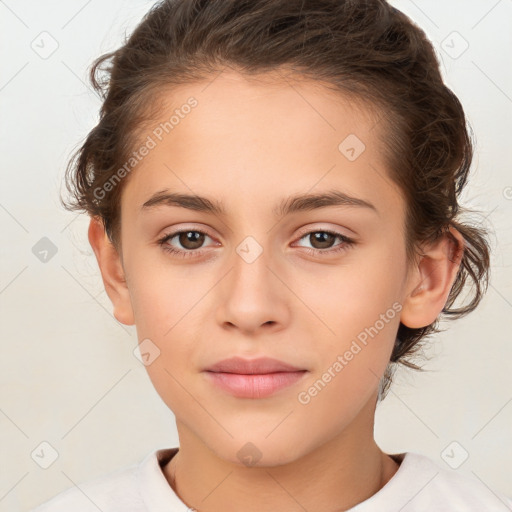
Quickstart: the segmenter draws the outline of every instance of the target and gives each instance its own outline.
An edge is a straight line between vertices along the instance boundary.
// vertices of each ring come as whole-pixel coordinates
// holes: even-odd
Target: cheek
[[[135,254],[131,261],[133,268],[133,278],[130,283],[130,293],[137,329],[144,337],[153,337],[164,340],[172,336],[176,330],[181,330],[185,326],[195,322],[194,316],[198,310],[198,303],[211,287],[212,275],[199,270],[193,275],[185,265],[174,265],[166,261],[165,255],[158,255],[149,261],[147,257],[138,258]]]
[[[304,318],[302,327],[308,334],[308,338],[315,339],[324,349],[318,352],[320,366],[318,370],[321,374],[329,369],[337,375],[343,374],[342,378],[332,379],[338,383],[330,387],[348,388],[360,387],[360,392],[376,385],[389,360],[394,343],[400,320],[401,305],[399,301],[401,277],[403,271],[401,258],[392,247],[386,257],[386,250],[361,250],[355,258],[348,259],[337,267],[331,267],[308,279],[301,279],[298,292],[312,314],[307,314]],[[343,371],[334,371],[333,366],[339,356],[342,356]]]
[[[138,265],[136,257],[132,257],[133,270],[130,285],[130,294],[139,344],[145,342],[155,356],[150,364],[145,364],[149,376],[156,390],[167,403],[167,398],[179,397],[180,393],[176,392],[184,372],[192,370],[185,364],[195,360],[189,356],[196,346],[197,332],[193,331],[192,326],[197,324],[197,304],[203,293],[199,287],[191,286],[191,280],[183,278],[183,271],[178,268],[173,269],[159,265]]]
[[[192,405],[187,389],[187,376],[196,370],[194,364],[197,360],[196,353],[198,345],[198,333],[193,329],[193,325],[202,325],[197,316],[198,308],[193,306],[200,300],[201,290],[185,283],[179,283],[180,279],[171,275],[168,268],[166,273],[154,272],[149,268],[139,275],[132,298],[138,341],[151,340],[149,345],[157,355],[151,363],[144,366],[155,389],[167,406],[174,411],[186,411],[191,409]]]
[[[385,315],[390,319],[395,319],[396,326],[396,307],[392,307],[401,297],[401,281],[405,269],[400,257],[392,249],[387,257],[386,251],[376,245],[375,248],[366,248],[355,253],[338,265],[319,267],[313,272],[305,272],[294,282],[294,289],[312,313],[306,317],[314,324],[317,330],[322,328],[327,338],[346,339],[357,334],[363,329],[372,325]]]

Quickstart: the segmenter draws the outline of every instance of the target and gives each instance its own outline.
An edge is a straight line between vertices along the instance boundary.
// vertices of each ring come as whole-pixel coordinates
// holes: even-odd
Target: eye
[[[163,250],[181,257],[188,257],[198,253],[206,238],[210,238],[207,233],[199,230],[181,230],[169,234],[163,235],[165,236],[157,241],[161,245]],[[185,249],[182,249],[173,247],[170,243],[174,239]]]
[[[312,244],[313,248],[304,247],[307,251],[309,253],[316,255],[324,253],[336,253],[347,249],[356,243],[353,240],[338,232],[327,230],[309,231],[299,239],[301,240],[305,239]],[[340,244],[336,245],[332,248],[336,239],[342,240]]]

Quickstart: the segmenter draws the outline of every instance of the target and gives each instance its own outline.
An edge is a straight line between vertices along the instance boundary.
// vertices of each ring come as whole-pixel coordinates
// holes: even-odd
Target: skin
[[[424,257],[407,265],[403,227],[406,206],[400,190],[388,177],[377,134],[382,127],[373,113],[312,81],[279,79],[268,74],[251,80],[233,71],[224,71],[212,81],[191,84],[165,92],[165,106],[153,128],[193,95],[199,103],[133,170],[123,190],[121,206],[121,249],[119,253],[109,241],[99,219],[91,219],[89,235],[117,321],[136,326],[139,341],[149,338],[161,353],[146,369],[158,393],[175,415],[180,442],[179,452],[164,468],[165,477],[186,504],[200,511],[344,511],[369,498],[385,485],[398,469],[398,464],[379,448],[372,437],[379,381],[387,366],[400,322],[412,328],[432,324],[443,308],[463,256],[446,237],[424,249]],[[302,381],[263,399],[237,398],[211,385],[201,370],[217,361],[236,355],[247,358],[270,356],[308,370]],[[284,198],[299,193],[328,191],[335,188],[372,203],[378,211],[354,206],[329,206],[278,218],[271,210]],[[397,302],[401,309],[336,376],[306,405],[298,402],[297,395],[314,384],[361,333]],[[141,213],[141,205],[161,189],[211,197],[224,203],[226,214],[220,215],[163,205]],[[207,235],[194,256],[184,259],[166,252],[157,240],[178,229],[207,231]],[[330,244],[321,245],[306,234],[327,229],[334,230],[357,242],[336,254],[331,251],[344,242],[333,237]],[[337,148],[348,134],[356,134],[367,149],[351,162]],[[246,237],[252,235],[264,252],[250,264],[235,251]],[[245,465],[236,453],[250,441],[262,455],[254,465]],[[176,237],[166,243],[185,252],[192,245]],[[319,248],[324,254],[309,255],[306,248]],[[451,231],[462,245],[461,234]]]

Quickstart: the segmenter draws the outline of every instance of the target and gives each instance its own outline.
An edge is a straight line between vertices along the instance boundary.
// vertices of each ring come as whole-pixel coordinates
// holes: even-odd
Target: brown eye
[[[337,238],[337,236],[330,233],[322,231],[314,232],[309,234],[309,239],[311,244],[313,248],[318,249],[329,249]]]
[[[322,230],[315,231],[311,231],[304,234],[302,236],[299,240],[310,245],[310,247],[301,244],[300,247],[302,247],[304,251],[317,256],[322,255],[330,255],[340,253],[347,250],[356,244],[353,240],[338,232]],[[340,243],[335,243],[337,239]]]
[[[194,250],[200,248],[204,242],[205,234],[198,231],[184,231],[177,234],[178,240],[182,247],[189,250]]]
[[[198,230],[181,230],[166,235],[158,241],[159,245],[166,251],[175,255],[188,256],[196,255],[200,253],[206,238],[211,238],[208,234]]]

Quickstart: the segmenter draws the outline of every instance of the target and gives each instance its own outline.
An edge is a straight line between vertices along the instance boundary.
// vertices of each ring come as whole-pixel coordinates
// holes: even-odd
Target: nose
[[[234,253],[230,263],[232,264],[231,269],[219,285],[218,307],[216,313],[218,323],[225,329],[238,329],[245,334],[256,334],[259,330],[274,331],[284,328],[289,319],[289,304],[291,292],[283,282],[283,277],[279,275],[279,267],[272,264],[265,250],[254,259],[247,258],[242,249]]]

